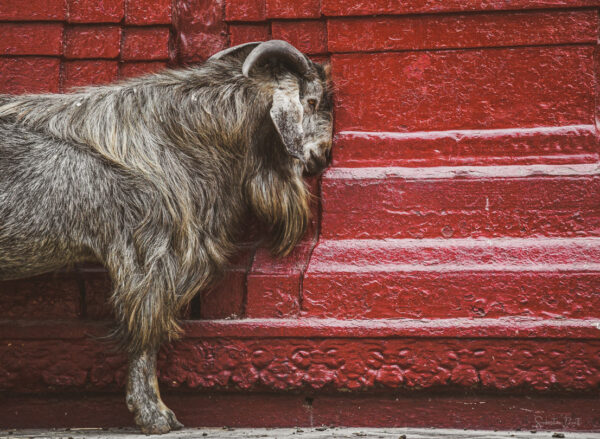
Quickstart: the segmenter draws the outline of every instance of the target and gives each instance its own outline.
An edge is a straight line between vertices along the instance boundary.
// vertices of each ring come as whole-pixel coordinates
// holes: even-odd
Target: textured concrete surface
[[[465,430],[435,429],[365,428],[329,428],[325,427],[309,428],[261,429],[236,429],[224,427],[225,428],[210,428],[186,429],[159,436],[161,439],[216,438],[230,439],[271,438],[277,439],[281,438],[322,439],[326,438],[353,439],[357,438],[378,439],[504,439],[524,439],[529,438],[534,439],[554,438],[587,439],[600,438],[600,433],[540,432]],[[60,430],[30,430],[0,431],[0,438],[57,439],[129,439],[147,436],[139,434],[134,429],[82,429]]]

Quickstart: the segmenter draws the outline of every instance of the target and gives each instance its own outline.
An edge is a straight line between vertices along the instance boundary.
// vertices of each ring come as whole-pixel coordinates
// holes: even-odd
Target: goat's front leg
[[[156,351],[148,350],[138,354],[132,354],[129,359],[129,369],[126,401],[129,411],[135,415],[135,421],[144,434],[163,434],[173,430],[177,430],[183,427],[174,414],[161,400],[156,373]]]

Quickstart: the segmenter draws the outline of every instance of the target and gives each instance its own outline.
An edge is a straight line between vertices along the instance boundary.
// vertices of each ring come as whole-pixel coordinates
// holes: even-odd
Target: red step
[[[315,249],[303,281],[303,315],[313,317],[333,317],[343,319],[392,318],[448,318],[529,316],[553,318],[600,318],[600,310],[600,238],[538,239],[502,239],[477,239],[329,240],[321,241]]]
[[[536,164],[594,163],[599,162],[598,151],[598,140],[595,125],[575,125],[570,126],[502,129],[434,131],[404,133],[398,132],[382,132],[342,131],[336,135],[333,153],[333,164],[337,167],[422,166],[475,165]]]
[[[324,175],[322,185],[322,201],[323,205],[321,237],[327,239],[373,238],[488,237],[500,236],[523,237],[539,235],[552,236],[600,236],[600,169],[597,164],[579,164],[575,165],[487,166],[477,167],[393,168],[332,168]]]

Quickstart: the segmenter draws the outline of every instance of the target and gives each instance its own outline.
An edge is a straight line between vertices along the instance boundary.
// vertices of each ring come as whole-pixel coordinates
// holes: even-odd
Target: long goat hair
[[[137,394],[130,406],[144,432],[165,432],[180,425],[170,410],[155,407],[148,397],[155,377],[155,353],[161,343],[177,338],[181,331],[176,317],[197,291],[207,287],[216,279],[240,241],[239,231],[249,213],[264,225],[266,243],[275,255],[286,255],[302,237],[308,225],[310,196],[302,175],[319,173],[328,163],[331,145],[331,101],[327,70],[282,41],[240,45],[215,55],[204,64],[185,69],[166,71],[112,85],[86,88],[67,94],[0,96],[0,279],[13,279],[38,274],[83,261],[100,261],[107,267],[113,283],[112,303],[117,319],[117,336],[131,357],[128,396]]]

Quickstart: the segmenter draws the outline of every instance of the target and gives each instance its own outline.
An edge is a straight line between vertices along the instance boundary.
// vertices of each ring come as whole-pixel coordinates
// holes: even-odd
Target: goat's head
[[[304,174],[309,176],[318,174],[329,164],[331,153],[332,127],[332,104],[330,86],[329,67],[313,62],[289,43],[279,40],[272,41],[247,43],[224,50],[212,56],[210,60],[221,59],[232,56],[239,58],[242,63],[242,74],[246,77],[268,77],[272,79],[266,83],[271,84],[272,100],[270,111],[270,118],[288,154],[303,162]]]

